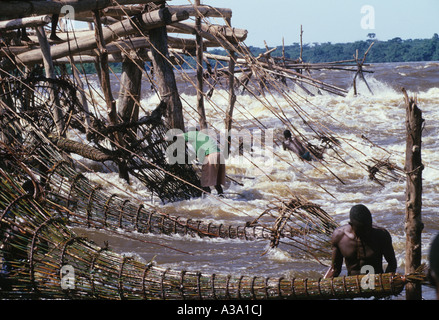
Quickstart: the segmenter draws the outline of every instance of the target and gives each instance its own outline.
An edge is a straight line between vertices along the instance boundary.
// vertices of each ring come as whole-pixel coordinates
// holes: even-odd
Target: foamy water
[[[426,262],[430,242],[439,230],[438,210],[439,146],[438,138],[439,63],[412,64],[379,64],[376,74],[367,78],[374,95],[370,93],[364,84],[359,84],[359,95],[355,97],[351,88],[346,98],[323,93],[312,97],[303,95],[300,91],[256,97],[247,94],[238,96],[234,112],[234,125],[237,130],[254,130],[263,125],[274,132],[273,149],[260,156],[262,146],[256,146],[253,154],[238,155],[236,151],[226,160],[227,175],[241,184],[229,180],[225,188],[226,198],[218,198],[215,193],[207,197],[165,204],[153,203],[164,213],[214,221],[227,224],[245,223],[258,217],[276,199],[288,200],[292,195],[300,195],[319,205],[340,224],[347,223],[349,209],[355,204],[363,203],[371,210],[375,224],[387,228],[391,234],[398,262],[398,271],[404,273],[405,239],[404,226],[405,204],[405,177],[400,181],[386,182],[382,185],[370,180],[367,172],[362,165],[372,159],[389,160],[400,168],[404,168],[405,148],[405,103],[400,87],[406,87],[410,96],[416,95],[425,120],[423,136],[422,156],[425,167],[423,174],[423,258]],[[277,249],[269,249],[267,241],[246,242],[237,240],[207,239],[130,234],[157,244],[149,244],[112,235],[105,232],[90,233],[80,230],[98,241],[110,240],[110,247],[117,251],[135,255],[146,261],[155,260],[158,264],[178,269],[195,270],[208,273],[225,273],[273,276],[321,277],[328,267],[305,258],[287,245],[281,244]],[[293,154],[281,148],[282,132],[291,124],[310,142],[320,144],[312,129],[333,135],[342,143],[336,150],[346,163],[342,163],[331,149],[325,154],[323,162],[302,162]],[[224,114],[228,104],[228,93],[224,90],[218,90],[205,103],[207,119],[211,128],[220,131],[224,128]],[[151,194],[138,181],[127,187],[114,173],[101,173],[89,177],[105,183],[108,187],[119,191],[128,188],[129,193],[145,201],[151,201]],[[196,95],[183,93],[182,98],[188,127],[197,123]],[[142,104],[148,112],[158,104],[158,97],[151,96],[143,99]],[[334,77],[348,88],[353,76],[349,73],[344,78],[338,72]],[[431,300],[435,293],[424,286],[424,297]],[[159,243],[187,252],[187,254],[162,247]],[[330,82],[332,72],[328,71],[323,76]]]

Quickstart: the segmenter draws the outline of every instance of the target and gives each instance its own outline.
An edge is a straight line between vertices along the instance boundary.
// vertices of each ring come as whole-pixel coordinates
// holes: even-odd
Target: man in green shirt
[[[211,191],[210,187],[214,185],[219,195],[223,196],[223,191],[222,187],[225,183],[225,161],[217,142],[208,135],[199,131],[189,131],[183,134],[183,136],[186,142],[190,142],[194,148],[199,161],[203,163],[201,175],[201,186],[205,191],[210,193]]]

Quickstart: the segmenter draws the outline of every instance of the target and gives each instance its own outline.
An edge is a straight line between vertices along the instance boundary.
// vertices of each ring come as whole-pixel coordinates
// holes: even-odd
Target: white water
[[[423,137],[422,155],[425,168],[423,172],[423,260],[427,262],[429,243],[439,230],[439,221],[436,217],[439,206],[438,190],[439,162],[438,122],[439,118],[439,90],[438,65],[433,63],[412,65],[379,64],[380,75],[367,78],[374,95],[370,94],[362,83],[359,88],[360,95],[354,97],[352,88],[345,98],[327,94],[305,97],[289,91],[287,99],[279,93],[258,98],[248,95],[239,95],[233,116],[236,129],[254,128],[258,125],[255,119],[274,130],[276,140],[270,161],[265,157],[248,156],[247,160],[236,155],[226,160],[227,174],[244,185],[228,182],[225,191],[228,195],[226,199],[211,196],[163,205],[156,203],[160,211],[170,214],[231,224],[242,223],[253,220],[265,210],[270,202],[279,199],[287,200],[293,194],[301,195],[310,201],[318,204],[340,224],[347,223],[349,209],[355,204],[363,203],[371,210],[375,224],[388,229],[391,234],[398,262],[398,271],[404,273],[405,237],[404,231],[405,197],[405,180],[386,183],[382,186],[368,179],[368,173],[359,164],[373,158],[383,160],[388,159],[399,167],[404,168],[405,146],[405,106],[402,93],[398,88],[398,80],[409,76],[420,81],[420,88],[410,92],[410,86],[406,86],[410,96],[416,94],[425,122]],[[314,261],[307,260],[287,246],[281,244],[279,248],[268,250],[267,241],[249,242],[237,240],[203,239],[184,237],[152,236],[136,235],[142,239],[164,244],[191,254],[186,254],[155,245],[151,245],[102,232],[91,233],[81,230],[97,241],[110,240],[110,247],[117,251],[136,255],[147,261],[154,259],[158,264],[178,269],[196,270],[206,273],[225,273],[276,276],[321,277],[328,268]],[[349,166],[344,164],[334,158],[334,152],[325,153],[325,162],[302,163],[295,155],[281,149],[282,131],[287,128],[278,117],[287,119],[313,143],[319,144],[313,133],[298,116],[290,99],[294,100],[300,107],[299,111],[313,127],[334,135],[341,141],[341,147],[337,149]],[[211,101],[206,101],[206,115],[211,127],[220,130],[224,128],[224,115],[228,102],[228,95],[225,90],[215,91]],[[106,185],[116,190],[128,190],[129,194],[148,202],[152,195],[140,184],[135,182],[128,186],[113,173],[101,173],[90,178],[107,181]],[[197,96],[183,93],[182,97],[188,127],[195,124],[197,117],[195,110]],[[155,96],[142,100],[147,111],[151,110],[159,103]],[[426,80],[418,75],[419,68],[434,70]],[[424,297],[431,300],[435,293],[424,286]],[[331,170],[344,184],[334,177],[325,167]],[[361,138],[362,134],[379,147]]]

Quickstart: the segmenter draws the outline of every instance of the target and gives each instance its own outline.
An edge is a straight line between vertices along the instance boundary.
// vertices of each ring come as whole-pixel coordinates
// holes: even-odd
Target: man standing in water
[[[297,137],[292,137],[292,135],[290,131],[285,129],[284,134],[285,140],[282,145],[284,150],[288,150],[292,151],[298,155],[302,160],[311,161],[312,159],[310,152],[304,147]]]
[[[214,186],[220,196],[223,196],[223,189],[222,187],[225,183],[225,161],[217,142],[208,135],[197,130],[193,130],[182,134],[186,142],[190,142],[195,149],[197,158],[203,163],[201,175],[201,186],[203,190],[209,193],[211,192],[210,186]]]
[[[371,266],[374,274],[383,273],[383,268],[382,264],[384,256],[388,264],[385,272],[395,272],[397,267],[397,263],[392,243],[391,235],[387,230],[373,226],[371,213],[366,206],[360,204],[352,207],[350,211],[350,220],[349,224],[341,226],[334,231],[331,239],[332,249],[332,265],[325,276],[325,278],[334,277],[338,276],[341,272],[343,260],[345,260],[348,276],[361,274],[361,269],[365,266]]]

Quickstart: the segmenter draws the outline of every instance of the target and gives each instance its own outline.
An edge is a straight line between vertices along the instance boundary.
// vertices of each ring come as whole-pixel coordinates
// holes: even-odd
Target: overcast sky
[[[201,0],[201,3],[223,8],[231,8],[233,13],[232,18],[232,26],[249,30],[245,43],[250,46],[263,47],[265,40],[269,46],[276,46],[281,45],[283,36],[286,45],[299,41],[301,24],[303,27],[303,43],[324,42],[351,42],[359,40],[366,40],[369,33],[375,33],[378,40],[386,40],[398,37],[405,39],[418,39],[431,38],[435,32],[439,34],[439,0],[299,0]],[[171,0],[169,4],[174,5],[194,3],[194,0]]]

